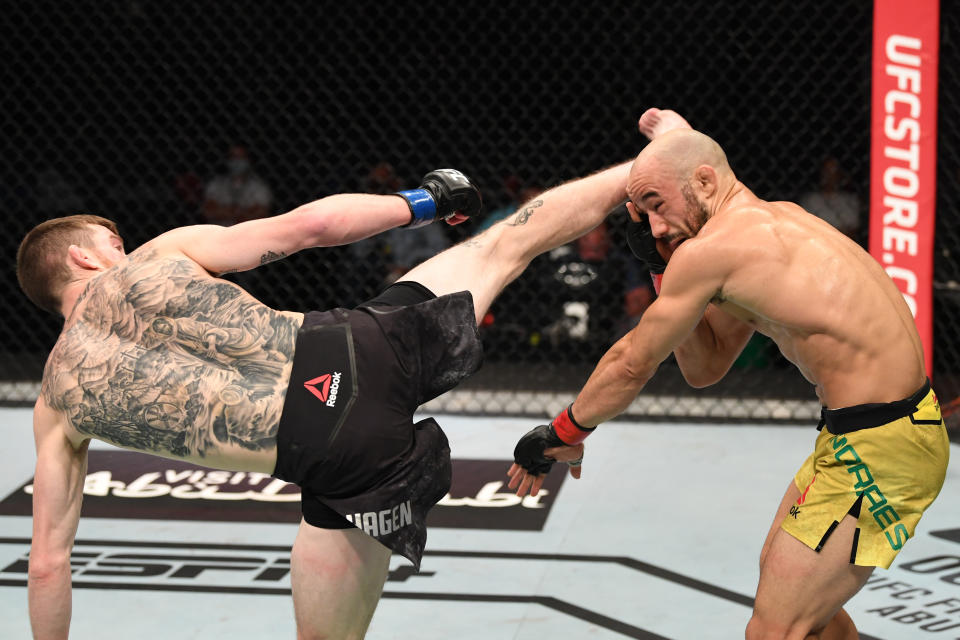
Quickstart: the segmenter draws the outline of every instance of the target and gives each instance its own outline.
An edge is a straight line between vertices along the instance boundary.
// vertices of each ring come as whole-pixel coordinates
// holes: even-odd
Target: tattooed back
[[[302,314],[277,311],[264,305],[236,285],[214,277],[184,255],[161,254],[147,245],[91,280],[68,318],[46,364],[41,393],[47,405],[65,415],[71,427],[83,437],[93,437],[121,446],[167,457],[191,460],[211,467],[269,472],[274,471],[276,432],[291,369],[296,335],[302,321]]]

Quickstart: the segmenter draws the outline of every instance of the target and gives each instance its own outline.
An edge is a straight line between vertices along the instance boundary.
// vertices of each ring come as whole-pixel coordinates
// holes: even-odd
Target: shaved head
[[[738,182],[730,168],[722,148],[710,137],[691,129],[680,128],[665,132],[652,140],[637,157],[633,164],[627,183],[631,213],[637,221],[642,214],[648,217],[654,237],[675,249],[682,242],[695,236],[716,211],[716,207]]]
[[[688,180],[700,165],[710,165],[720,176],[732,175],[726,156],[720,145],[708,136],[691,129],[676,129],[659,136],[650,142],[637,157],[631,171],[631,178],[650,170],[654,166],[671,176],[681,180]]]

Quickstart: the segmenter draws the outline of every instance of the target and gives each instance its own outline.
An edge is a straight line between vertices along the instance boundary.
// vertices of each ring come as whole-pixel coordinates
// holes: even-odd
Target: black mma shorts
[[[400,282],[357,308],[308,313],[298,334],[292,372],[278,429],[276,477],[300,485],[303,518],[311,525],[332,530],[356,526],[419,567],[426,538],[426,513],[449,491],[451,470],[450,453],[444,433],[432,418],[413,424],[413,413],[422,404],[447,391],[479,368],[483,356],[469,291],[438,297],[417,282]]]

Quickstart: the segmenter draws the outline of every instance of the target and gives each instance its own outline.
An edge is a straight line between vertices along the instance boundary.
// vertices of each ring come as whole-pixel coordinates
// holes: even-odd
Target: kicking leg
[[[692,129],[689,123],[681,116],[674,111],[670,110],[663,110],[656,108],[651,108],[643,113],[638,122],[639,131],[652,140],[658,136],[675,129]]]
[[[478,235],[437,255],[411,270],[400,279],[418,282],[438,295],[467,290],[472,293],[478,322],[501,290],[521,273],[533,258],[544,252],[572,241],[599,225],[610,211],[626,199],[626,181],[632,162],[627,162],[586,177],[552,188],[524,205],[517,212]]]
[[[800,496],[800,490],[791,482],[782,500],[761,552],[760,580],[752,619],[747,626],[747,639],[822,640],[856,640],[858,636],[854,623],[841,607],[865,584],[874,568],[849,564],[849,560],[856,520],[850,516],[845,517],[818,553],[780,529],[780,525]]]
[[[520,207],[516,213],[482,233],[426,261],[400,279],[417,281],[438,295],[465,290],[472,292],[478,321],[485,313],[496,296],[523,271],[534,257],[578,238],[599,225],[610,211],[626,199],[626,180],[632,162],[628,162],[583,178],[572,181],[549,190]],[[685,119],[674,111],[652,108],[643,113],[638,123],[639,131],[651,139],[674,129],[691,128]]]
[[[350,640],[363,638],[377,605],[387,576],[391,551],[358,529],[323,529],[301,522],[291,556],[291,578],[294,606],[299,640],[343,639]]]

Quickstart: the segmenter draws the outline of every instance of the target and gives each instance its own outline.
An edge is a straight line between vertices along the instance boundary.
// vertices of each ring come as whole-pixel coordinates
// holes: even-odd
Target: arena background
[[[60,322],[34,309],[18,290],[13,268],[16,246],[29,227],[52,216],[88,211],[117,220],[129,250],[170,227],[202,222],[203,187],[223,168],[228,147],[242,143],[273,193],[272,214],[331,193],[414,187],[431,168],[455,166],[475,178],[484,192],[487,214],[517,203],[510,195],[525,188],[544,188],[631,157],[644,145],[635,121],[647,106],[674,108],[724,146],[735,171],[761,198],[798,200],[817,188],[824,159],[836,158],[861,206],[860,242],[866,244],[869,156],[872,5],[862,0],[829,2],[513,2],[157,2],[137,1],[62,2],[6,1],[0,23],[0,131],[0,201],[7,230],[1,241],[9,264],[0,283],[7,310],[0,322],[0,402],[31,403]],[[546,415],[570,400],[605,349],[630,326],[625,304],[646,281],[622,242],[623,211],[612,215],[607,233],[538,259],[499,300],[483,330],[487,361],[476,377],[435,404],[445,411]],[[946,408],[960,393],[960,285],[956,258],[960,172],[960,12],[953,3],[942,2],[935,289],[935,385]],[[757,336],[722,384],[701,391],[688,388],[668,360],[631,410],[633,416],[802,421],[817,415],[814,391],[765,339]],[[233,278],[271,306],[297,310],[353,305],[376,292],[409,251],[410,239],[390,234],[356,247],[308,251]],[[483,219],[455,228],[442,228],[434,241],[456,242],[482,227]]]

